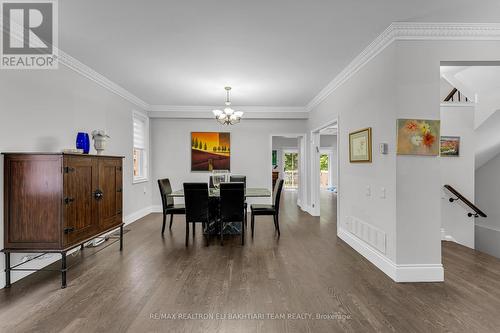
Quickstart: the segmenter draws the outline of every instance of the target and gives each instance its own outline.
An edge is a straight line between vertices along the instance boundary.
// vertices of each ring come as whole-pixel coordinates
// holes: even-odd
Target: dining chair
[[[202,223],[202,228],[205,229],[205,225],[208,225],[209,221],[209,200],[208,183],[183,183],[186,212],[186,231],[185,246],[188,247],[189,231],[189,223],[192,223],[193,231],[193,237],[195,234],[195,223]]]
[[[220,188],[220,210],[221,226],[220,237],[221,245],[223,245],[223,233],[225,224],[228,223],[241,222],[242,229],[241,230],[241,244],[244,245],[245,230],[244,215],[245,188],[243,182],[231,182],[227,183],[221,183]]]
[[[230,178],[230,182],[240,182],[244,183],[245,188],[246,186],[246,176],[238,175],[231,175]]]
[[[179,215],[185,215],[185,206],[181,204],[174,204],[174,198],[169,196],[172,192],[172,188],[169,179],[165,178],[166,179],[158,179],[158,183],[160,191],[162,203],[163,211],[163,216],[162,235],[164,234],[166,223],[166,216],[170,214],[170,222],[169,229],[171,229],[173,221],[173,216],[178,214]]]
[[[243,182],[246,190],[246,176],[238,175],[231,175],[230,178],[230,182]],[[244,204],[245,218],[245,225],[247,222],[248,205],[246,201],[246,199]]]
[[[273,217],[275,228],[278,232],[278,236],[280,236],[279,219],[279,215],[280,199],[284,182],[284,179],[279,179],[274,189],[273,194],[273,204],[270,205],[258,204],[251,205],[251,226],[252,238],[254,234],[254,224],[256,215],[272,215]]]

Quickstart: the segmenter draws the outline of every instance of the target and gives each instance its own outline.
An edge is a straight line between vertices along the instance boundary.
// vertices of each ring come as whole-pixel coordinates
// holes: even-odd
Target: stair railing
[[[452,203],[459,200],[461,201],[470,208],[473,212],[468,212],[467,215],[468,217],[472,217],[476,218],[481,217],[486,218],[487,216],[483,211],[478,208],[475,204],[471,202],[460,193],[454,188],[450,185],[443,185],[445,186],[443,187],[456,197],[450,197],[448,201]]]

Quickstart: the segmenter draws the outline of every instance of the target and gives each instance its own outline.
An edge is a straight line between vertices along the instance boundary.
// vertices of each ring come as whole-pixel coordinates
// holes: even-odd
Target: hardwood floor
[[[125,234],[124,253],[119,253],[117,243],[90,257],[91,249],[85,249],[82,262],[69,270],[67,289],[60,290],[59,274],[42,271],[13,284],[12,288],[0,290],[0,332],[239,332],[368,332],[372,331],[417,332],[498,332],[500,325],[500,260],[452,243],[443,243],[443,251],[446,283],[396,284],[336,236],[335,213],[335,195],[325,192],[322,197],[322,218],[314,218],[300,211],[294,204],[295,193],[285,191],[281,216],[281,238],[276,238],[271,217],[257,217],[253,242],[248,232],[245,246],[240,246],[240,237],[228,238],[222,248],[216,238],[205,248],[199,227],[193,244],[192,237],[189,249],[184,247],[184,225],[182,217],[175,216],[173,230],[162,239],[160,235],[162,219],[160,214],[153,214],[129,226],[130,232]],[[248,316],[241,320],[216,318],[225,314]],[[175,314],[183,314],[192,318],[167,318]],[[215,318],[191,319],[203,315]]]

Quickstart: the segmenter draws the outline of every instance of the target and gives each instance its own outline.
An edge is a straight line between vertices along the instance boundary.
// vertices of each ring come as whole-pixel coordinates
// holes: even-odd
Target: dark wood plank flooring
[[[125,235],[125,249],[121,254],[115,244],[90,257],[91,249],[84,249],[83,260],[68,272],[68,289],[59,290],[59,275],[51,272],[36,273],[14,284],[11,289],[0,290],[0,332],[320,332],[442,332],[498,332],[500,328],[500,260],[452,243],[443,243],[443,257],[446,283],[396,284],[336,236],[335,211],[335,195],[328,193],[322,195],[322,218],[314,218],[300,211],[294,203],[295,192],[285,192],[281,217],[281,239],[276,238],[271,217],[258,217],[254,241],[247,233],[247,244],[242,248],[237,237],[227,240],[222,248],[215,239],[205,248],[200,228],[188,249],[184,247],[184,226],[182,217],[175,217],[173,231],[160,238],[161,214],[153,214],[129,226],[130,232]],[[225,314],[247,316],[241,320],[216,318]],[[175,315],[191,316],[189,318],[169,318]],[[197,316],[211,316],[215,318],[192,319]],[[316,315],[331,316],[317,319]]]

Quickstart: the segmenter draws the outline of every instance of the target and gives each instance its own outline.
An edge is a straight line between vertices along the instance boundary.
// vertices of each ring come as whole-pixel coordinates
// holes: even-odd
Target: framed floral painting
[[[349,147],[350,163],[370,163],[372,160],[372,130],[373,129],[369,128],[364,129],[349,133]]]
[[[440,143],[440,120],[435,120],[403,119],[397,119],[397,155],[418,155],[435,156],[439,155]]]

